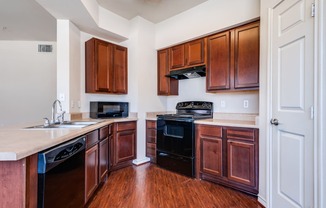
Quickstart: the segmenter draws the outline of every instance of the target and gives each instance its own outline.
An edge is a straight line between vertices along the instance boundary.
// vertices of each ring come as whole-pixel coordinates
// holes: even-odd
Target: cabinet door
[[[169,49],[170,59],[170,70],[172,70],[184,67],[185,65],[185,48],[184,44],[176,46],[175,46]]]
[[[107,176],[109,164],[109,140],[110,139],[106,138],[100,142],[99,145],[99,172],[100,182],[105,181]]]
[[[169,74],[169,61],[168,63],[169,58],[168,53],[168,49],[163,50],[157,52],[159,53],[157,54],[158,58],[158,85],[157,94],[160,95],[178,95],[178,80],[166,77],[165,75]]]
[[[200,140],[201,156],[201,172],[203,173],[207,173],[216,176],[222,176],[222,139],[220,138],[213,138],[209,137],[201,136]]]
[[[98,185],[98,145],[96,145],[91,148],[87,150],[86,149],[85,158],[85,204],[88,200],[92,195],[96,189]]]
[[[127,64],[127,48],[115,45],[113,51],[113,61],[114,67],[113,65],[114,77],[114,85],[113,89],[114,93],[123,94],[127,94],[128,84]]]
[[[97,40],[95,45],[96,51],[95,56],[97,59],[97,64],[95,78],[96,76],[95,88],[96,92],[111,92],[112,90],[112,60],[112,45],[102,41]]]
[[[115,164],[117,164],[121,162],[132,160],[136,158],[135,152],[136,132],[133,130],[128,130],[130,131],[125,131],[117,132],[116,136],[115,151]]]
[[[187,66],[191,66],[195,65],[204,64],[205,62],[205,40],[207,39],[200,39],[198,40],[192,41],[188,43],[187,42],[185,46],[186,48],[186,59],[185,61]]]
[[[226,89],[230,89],[230,78],[231,68],[230,64],[231,60],[230,34],[228,30],[227,32],[220,33],[213,36],[208,37],[208,53],[206,81],[206,85],[207,91],[210,91]]]
[[[255,186],[255,152],[254,150],[255,148],[253,143],[248,143],[237,141],[232,140],[228,140],[227,144],[228,148],[228,179],[233,181],[239,183],[251,186]]]
[[[250,88],[259,87],[259,27],[259,21],[254,23],[250,24],[239,27],[235,29],[235,57],[234,86],[236,89],[243,88]]]
[[[115,155],[114,152],[115,154],[114,149],[115,149],[114,146],[115,148],[114,143],[114,139],[113,135],[110,135],[109,138],[109,170],[111,170],[114,164],[114,157]]]
[[[112,45],[107,42],[93,38],[85,43],[85,77],[86,83],[85,85],[86,89],[86,93],[93,93],[102,92],[107,93],[112,91],[113,84],[112,82],[113,78],[112,69],[113,71],[112,60]]]

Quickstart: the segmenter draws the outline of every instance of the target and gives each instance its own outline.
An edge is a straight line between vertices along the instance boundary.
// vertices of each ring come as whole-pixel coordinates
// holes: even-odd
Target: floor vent
[[[39,44],[38,47],[38,52],[52,52],[53,48],[52,45],[43,45]]]

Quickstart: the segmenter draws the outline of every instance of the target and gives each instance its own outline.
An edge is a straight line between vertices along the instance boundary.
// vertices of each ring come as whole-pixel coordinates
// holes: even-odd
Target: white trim
[[[132,161],[133,164],[139,166],[137,165],[141,165],[145,163],[150,162],[150,158],[146,157],[145,157],[141,159],[136,159]]]
[[[315,80],[316,85],[315,86],[316,115],[315,142],[316,149],[314,166],[315,164],[315,181],[314,179],[315,190],[314,207],[326,207],[325,201],[326,195],[325,190],[326,182],[324,178],[325,172],[325,166],[326,162],[322,159],[326,157],[326,144],[324,140],[326,135],[325,122],[326,117],[325,106],[325,102],[326,92],[325,90],[326,84],[324,80],[326,80],[326,73],[324,69],[326,57],[325,50],[326,45],[324,37],[326,35],[325,20],[326,4],[325,0],[316,1],[316,15],[315,24],[316,28],[315,33],[315,45],[316,49],[315,70],[316,75]]]
[[[265,207],[267,207],[267,203],[265,198],[261,197],[258,193],[258,199],[257,199],[259,203],[263,205]]]
[[[267,48],[267,112],[266,131],[267,141],[266,145],[267,157],[267,171],[266,175],[267,181],[267,207],[272,207],[272,153],[272,128],[269,122],[269,121],[272,116],[272,90],[271,86],[272,78],[272,63],[271,56],[272,44],[271,40],[272,34],[272,29],[271,24],[272,26],[273,17],[272,8],[268,8],[268,36],[267,41],[268,39]]]

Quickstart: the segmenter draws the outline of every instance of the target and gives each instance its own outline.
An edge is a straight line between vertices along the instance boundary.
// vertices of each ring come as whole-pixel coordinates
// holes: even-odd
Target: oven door
[[[187,157],[195,157],[194,133],[194,123],[192,119],[186,119],[182,120],[172,119],[168,120],[163,118],[158,117],[157,122],[157,150],[176,155]]]

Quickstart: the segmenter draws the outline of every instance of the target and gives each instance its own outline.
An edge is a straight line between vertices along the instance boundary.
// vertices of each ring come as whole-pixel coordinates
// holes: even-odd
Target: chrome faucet
[[[65,111],[62,110],[62,106],[61,102],[57,99],[53,102],[52,107],[52,118],[51,123],[55,124],[56,123],[62,123],[64,120],[64,115]],[[57,102],[59,104],[61,115],[56,118],[57,109],[56,106]],[[61,122],[59,118],[61,117]]]

